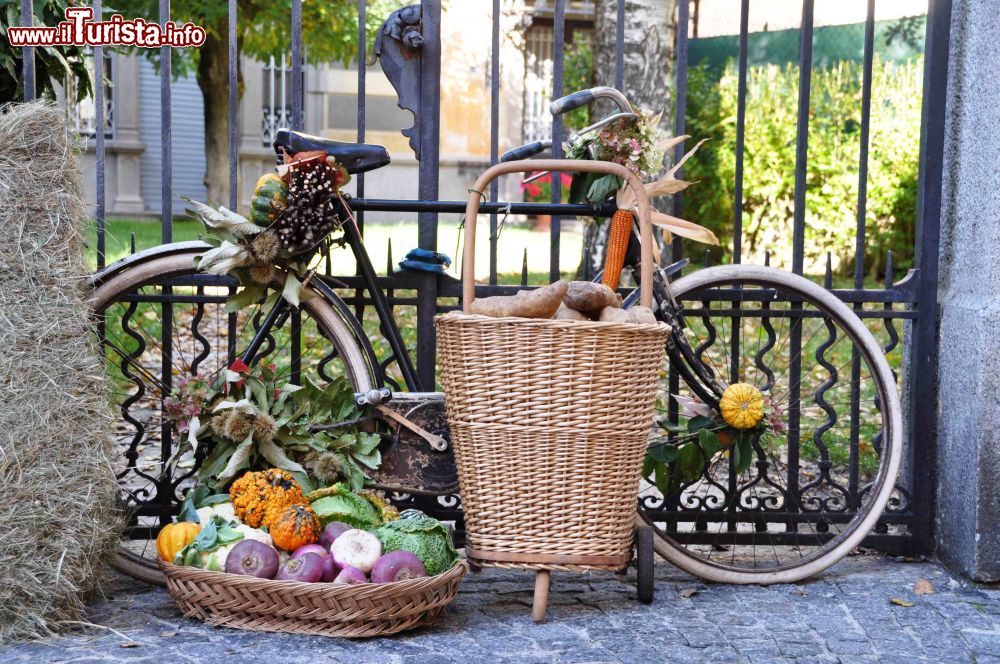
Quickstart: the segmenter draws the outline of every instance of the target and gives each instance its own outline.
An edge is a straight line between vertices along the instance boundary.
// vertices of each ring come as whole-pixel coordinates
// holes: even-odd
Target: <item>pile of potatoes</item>
[[[604,284],[585,281],[561,281],[533,290],[522,290],[511,296],[495,296],[474,300],[470,306],[470,313],[493,317],[517,317],[543,319],[642,323],[655,323],[656,319],[651,309],[643,306],[634,306],[627,310],[621,309],[622,297]]]

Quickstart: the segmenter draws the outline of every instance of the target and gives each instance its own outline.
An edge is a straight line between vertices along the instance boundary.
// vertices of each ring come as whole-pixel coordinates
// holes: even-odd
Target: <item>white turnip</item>
[[[356,529],[352,529],[341,534],[333,543],[330,550],[336,563],[342,567],[354,567],[367,574],[372,569],[382,553],[382,548],[378,539],[370,533]]]

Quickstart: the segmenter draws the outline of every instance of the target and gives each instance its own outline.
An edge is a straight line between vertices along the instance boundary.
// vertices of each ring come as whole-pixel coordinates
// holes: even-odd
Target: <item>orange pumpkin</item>
[[[319,539],[322,529],[322,523],[311,507],[302,505],[292,505],[283,510],[273,522],[269,531],[275,546],[286,551],[291,552],[303,545],[315,543]]]
[[[156,540],[156,547],[161,559],[167,562],[172,562],[176,554],[195,539],[198,535],[201,529],[199,524],[191,522],[179,522],[166,525],[159,533]]]

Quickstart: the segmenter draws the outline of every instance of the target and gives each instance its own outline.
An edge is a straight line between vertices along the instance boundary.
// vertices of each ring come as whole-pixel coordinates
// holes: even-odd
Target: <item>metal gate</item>
[[[832,291],[871,325],[884,325],[888,335],[887,353],[905,343],[901,381],[906,409],[907,455],[896,498],[868,543],[886,551],[903,552],[928,551],[932,545],[932,510],[936,481],[934,468],[936,415],[934,407],[914,407],[905,397],[935,404],[936,329],[938,262],[945,98],[951,12],[951,0],[928,0],[914,268],[904,279],[894,282],[890,263],[883,289],[864,288],[863,257],[866,240],[865,218],[876,0],[868,0],[864,39],[859,193],[855,240],[856,252],[853,287]],[[464,203],[439,201],[441,39],[441,0],[422,0],[419,5],[420,57],[407,63],[407,105],[415,111],[418,129],[412,142],[419,150],[419,203],[367,197],[364,175],[357,176],[358,221],[363,230],[364,209],[417,212],[419,247],[437,250],[438,213],[464,211]],[[457,282],[426,273],[393,272],[391,262],[382,280],[393,306],[417,306],[415,359],[420,387],[434,389],[436,361],[433,316],[446,308],[452,308],[459,294]],[[792,269],[801,274],[804,266],[809,123],[815,0],[803,0],[800,33]],[[741,262],[744,163],[750,0],[741,0],[738,66],[739,79],[732,261]],[[172,190],[171,66],[168,46],[160,49],[160,80],[162,179],[161,239],[164,244],[172,241]],[[229,90],[229,207],[236,210],[238,153],[237,42],[238,2],[228,0]],[[291,128],[303,129],[303,75],[302,0],[290,0]],[[689,2],[678,2],[673,129],[676,136],[685,133]],[[501,0],[492,0],[492,37],[490,65],[490,161],[495,164],[499,156]],[[571,91],[564,89],[567,0],[535,0],[552,11],[552,99]],[[552,280],[560,278],[561,215],[586,212],[586,207],[534,205],[509,206],[510,211],[552,212],[548,268]],[[357,0],[357,141],[365,141],[365,99],[366,1]],[[105,135],[96,131],[96,215],[98,266],[105,263]],[[516,287],[497,285],[498,204],[490,210],[490,292],[506,292]],[[623,88],[625,0],[617,0],[615,86]],[[371,302],[355,275],[339,276],[351,290],[347,300],[360,315]],[[444,517],[457,517],[458,497],[445,497],[421,506],[434,508]],[[561,158],[564,127],[558,115],[551,124],[552,157]],[[105,126],[104,85],[95,85],[96,127]],[[32,58],[24,58],[25,97],[33,97],[34,75]],[[164,515],[175,507],[173,496],[149,498]],[[94,69],[98,81],[104,76],[103,48],[95,47]],[[159,0],[160,23],[171,20],[170,0]],[[163,347],[169,356],[171,331],[169,318],[163,324]],[[30,0],[21,0],[23,24],[31,24]],[[684,245],[677,239],[672,246],[675,259],[683,255]],[[673,196],[675,214],[684,207],[682,194]],[[491,202],[499,201],[496,181],[487,193]],[[169,451],[172,433],[164,426],[163,445]],[[552,205],[560,204],[560,187],[553,187]],[[101,0],[94,0],[95,15],[101,16]],[[676,158],[685,153],[684,144],[676,147]],[[416,295],[397,295],[402,289]]]

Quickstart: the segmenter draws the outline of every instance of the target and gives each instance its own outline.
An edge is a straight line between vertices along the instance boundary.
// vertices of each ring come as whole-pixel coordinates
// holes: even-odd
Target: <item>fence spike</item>
[[[527,248],[525,247],[523,251],[522,263],[521,276],[521,286],[528,286],[528,263]]]
[[[134,230],[131,234],[130,243],[130,254],[135,254],[136,252],[136,240]]]
[[[894,282],[893,275],[894,272],[893,267],[893,251],[888,249],[887,253],[885,271],[884,283],[886,288],[892,287]]]
[[[704,257],[704,267],[710,267],[711,263],[711,254],[709,250],[705,250]]]
[[[832,254],[828,250],[826,258],[826,265],[824,283],[824,287],[829,290],[832,288]]]
[[[394,264],[392,252],[392,245],[391,238],[388,238],[387,253],[387,276],[391,276],[394,272]]]
[[[766,249],[765,254],[764,265],[766,266],[770,266],[770,251]]]

